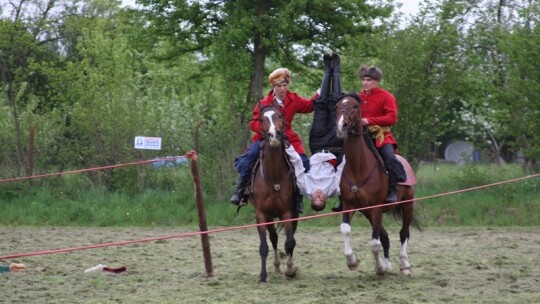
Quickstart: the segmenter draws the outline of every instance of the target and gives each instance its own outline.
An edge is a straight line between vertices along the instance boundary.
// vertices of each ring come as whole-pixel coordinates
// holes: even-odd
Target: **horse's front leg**
[[[281,273],[280,264],[280,259],[278,249],[278,233],[277,233],[274,225],[273,224],[267,226],[269,234],[270,241],[272,245],[274,254],[274,271],[277,273]]]
[[[379,275],[384,275],[391,267],[390,262],[387,256],[388,252],[388,248],[383,248],[380,238],[381,234],[381,231],[384,231],[382,224],[382,208],[374,208],[371,212],[371,216],[370,216],[372,228],[372,234],[371,249],[374,256],[376,272]],[[384,240],[386,243],[385,247],[389,247],[389,242],[387,233]],[[382,248],[385,252],[385,257],[383,258],[380,257],[380,252]]]
[[[407,250],[408,241],[410,236],[410,223],[412,222],[413,214],[413,207],[412,203],[403,205],[403,211],[402,218],[403,216],[402,228],[400,231],[400,240],[401,244],[400,255],[400,270],[401,274],[407,276],[411,274],[411,266],[408,259]]]
[[[261,261],[261,268],[260,272],[259,283],[266,283],[267,281],[266,260],[268,255],[269,249],[267,242],[266,235],[266,227],[264,226],[258,226],[257,228],[260,240],[259,253],[260,253]]]
[[[351,242],[351,228],[350,221],[351,213],[344,213],[343,215],[342,222],[340,226],[340,230],[343,237],[344,243],[344,254],[346,258],[347,265],[350,270],[356,270],[358,266],[358,261],[356,256],[352,249]]]
[[[285,273],[285,278],[292,278],[296,275],[296,270],[293,266],[293,254],[296,243],[294,236],[295,228],[295,223],[288,222],[284,224],[285,231],[286,233],[285,250],[287,257],[287,261]]]

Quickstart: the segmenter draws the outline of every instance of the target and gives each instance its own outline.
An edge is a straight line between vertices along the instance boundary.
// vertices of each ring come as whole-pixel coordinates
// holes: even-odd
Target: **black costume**
[[[337,53],[331,54],[325,53],[323,57],[324,67],[324,74],[321,86],[320,95],[315,102],[315,107],[313,121],[309,136],[309,146],[312,154],[324,151],[332,152],[337,157],[338,163],[341,161],[343,154],[342,152],[343,140],[337,137],[335,120],[336,116],[336,104],[339,100],[342,94],[341,90],[340,73],[340,59]]]

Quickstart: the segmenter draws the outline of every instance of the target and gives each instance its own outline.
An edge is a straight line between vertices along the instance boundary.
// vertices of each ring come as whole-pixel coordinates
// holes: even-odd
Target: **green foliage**
[[[20,183],[13,183],[0,189],[0,202],[3,212],[0,225],[31,226],[186,226],[198,227],[197,209],[191,172],[185,167],[143,170],[139,168],[139,174],[143,174],[148,184],[131,192],[124,187],[116,191],[93,185],[90,177],[83,174],[66,175],[49,179],[40,184],[35,183],[29,188]],[[420,167],[416,189],[415,215],[423,226],[526,226],[537,225],[539,220],[538,197],[540,190],[540,180],[533,178],[511,182],[513,178],[522,177],[521,169],[516,166],[503,167],[482,165],[463,165],[427,164]],[[254,223],[254,210],[252,206],[243,207],[238,214],[235,207],[203,187],[203,200],[208,225],[214,227],[238,226]],[[329,198],[324,217],[301,222],[302,227],[336,227],[342,217],[329,211],[338,199]],[[369,222],[358,213],[355,217],[355,226],[369,227]],[[397,227],[401,224],[395,221],[391,216],[385,216],[385,226]],[[306,198],[304,216],[317,215],[310,208]],[[121,167],[118,171],[134,172]],[[491,185],[487,188],[473,189],[485,185]],[[508,181],[500,185],[491,184]]]
[[[341,53],[343,89],[358,92],[360,86],[356,72],[360,64],[378,64],[384,71],[383,86],[395,94],[400,108],[399,122],[393,129],[399,143],[399,151],[415,165],[439,157],[438,148],[453,139],[466,139],[498,160],[500,155],[510,162],[519,150],[524,155],[527,172],[534,172],[539,155],[539,69],[535,54],[539,53],[538,6],[507,1],[485,6],[486,1],[425,1],[418,16],[403,27],[392,14],[392,2],[340,1],[262,1],[260,7],[249,1],[139,1],[144,7],[140,10],[119,9],[117,1],[72,1],[50,2],[56,6],[42,16],[27,8],[33,4],[42,6],[46,3],[22,2],[21,14],[11,14],[11,6],[4,7],[0,25],[0,70],[0,177],[22,176],[125,163],[170,155],[182,155],[193,149],[198,149],[200,175],[205,193],[211,201],[225,202],[232,190],[236,173],[233,167],[233,158],[242,152],[249,140],[246,124],[250,117],[253,103],[267,90],[266,75],[276,67],[287,66],[293,71],[292,89],[304,96],[310,96],[320,84],[322,51],[329,48]],[[149,191],[171,191],[183,185],[186,170],[171,171],[132,167],[124,170],[104,171],[31,181],[34,187],[62,187],[72,200],[78,201],[85,189],[96,188],[128,195],[143,194]],[[448,182],[455,189],[491,181],[495,173],[467,166]],[[138,135],[162,137],[162,151],[133,150],[133,138]],[[26,182],[1,186],[0,197],[10,200],[26,195]],[[312,115],[299,115],[293,125],[305,141],[308,136]],[[507,199],[516,200],[515,192],[536,193],[533,186],[501,186]]]
[[[536,195],[540,186],[540,180],[533,178],[517,181],[511,181],[524,175],[519,166],[502,166],[469,164],[462,166],[439,164],[431,165],[421,166],[418,176],[417,197],[435,195],[441,195],[440,197],[417,203],[418,213],[423,221],[431,225],[534,225],[538,218],[535,211],[532,211],[537,203]],[[491,186],[487,188],[476,188],[501,182],[503,184]],[[446,194],[457,190],[461,193]]]

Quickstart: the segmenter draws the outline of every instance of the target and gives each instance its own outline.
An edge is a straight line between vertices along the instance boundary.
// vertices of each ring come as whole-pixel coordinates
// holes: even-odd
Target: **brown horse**
[[[298,218],[298,214],[295,210],[293,201],[295,188],[295,182],[293,169],[289,162],[285,151],[284,128],[284,121],[282,113],[274,106],[261,107],[260,123],[264,139],[260,158],[254,169],[252,198],[251,202],[255,208],[256,221],[258,224],[271,222],[275,219],[286,220]],[[259,282],[267,282],[266,261],[269,251],[266,237],[267,231],[274,251],[274,271],[281,274],[279,253],[277,249],[278,235],[274,224],[257,226],[260,240],[259,250],[261,258],[261,269]],[[287,262],[284,274],[286,278],[293,278],[296,271],[293,266],[293,253],[296,243],[294,236],[297,226],[297,220],[283,223],[286,236],[285,245],[285,252],[287,256]]]
[[[353,94],[343,96],[337,104],[336,118],[337,128],[337,134],[344,139],[344,145],[345,163],[340,182],[341,199],[344,211],[354,209],[382,205],[388,190],[388,177],[383,163],[372,142],[371,135],[367,127],[361,125],[361,105],[359,97]],[[391,267],[389,259],[389,251],[390,243],[388,235],[382,224],[382,213],[392,210],[394,215],[402,218],[402,227],[400,233],[401,248],[400,255],[400,269],[402,275],[410,275],[411,269],[406,250],[409,237],[409,228],[411,224],[420,229],[413,215],[413,207],[414,189],[412,185],[399,184],[397,198],[401,201],[406,200],[410,202],[395,205],[391,205],[372,208],[362,211],[363,215],[368,219],[372,227],[372,235],[371,248],[375,261],[377,275],[384,275]],[[344,213],[340,228],[344,241],[344,251],[349,269],[354,270],[358,265],[358,260],[350,245],[351,233],[351,219],[354,212]],[[382,247],[384,258],[378,255]]]

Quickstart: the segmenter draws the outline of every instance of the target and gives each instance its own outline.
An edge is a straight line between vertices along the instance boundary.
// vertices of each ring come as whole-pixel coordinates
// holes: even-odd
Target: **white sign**
[[[159,137],[151,137],[137,136],[136,138],[135,136],[134,148],[137,149],[161,150],[161,138]]]

